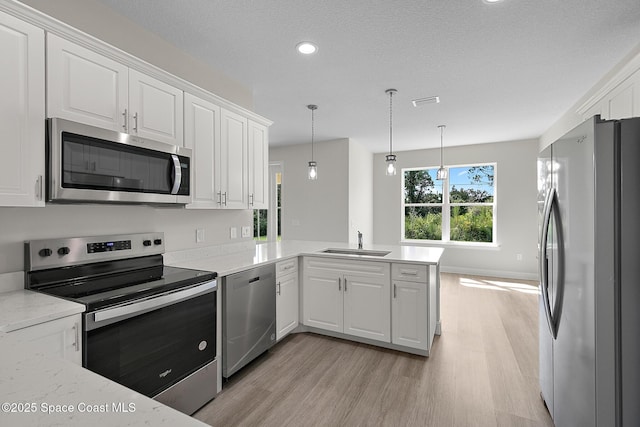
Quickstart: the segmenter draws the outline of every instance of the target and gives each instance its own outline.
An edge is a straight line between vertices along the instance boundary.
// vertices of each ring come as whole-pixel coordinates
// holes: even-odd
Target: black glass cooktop
[[[31,289],[84,304],[89,312],[97,309],[124,303],[175,290],[191,287],[215,279],[217,274],[213,272],[166,266],[162,265],[162,255],[141,258],[121,260],[40,271],[28,273],[27,278]]]

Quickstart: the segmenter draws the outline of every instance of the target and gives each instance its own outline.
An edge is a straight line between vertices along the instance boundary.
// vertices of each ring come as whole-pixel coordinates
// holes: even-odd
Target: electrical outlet
[[[516,255],[516,260],[518,261],[522,261],[523,259],[523,255],[519,253],[517,254]]]
[[[241,230],[241,236],[244,238],[250,237],[251,233],[251,227],[249,226],[243,226]]]
[[[238,237],[237,234],[237,227],[231,227],[230,230],[230,238],[232,239],[236,239]]]
[[[205,230],[203,229],[196,229],[196,243],[201,243],[205,241]]]

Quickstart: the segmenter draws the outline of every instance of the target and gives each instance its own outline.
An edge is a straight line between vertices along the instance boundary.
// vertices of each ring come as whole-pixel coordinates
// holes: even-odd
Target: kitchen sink
[[[344,249],[331,248],[321,251],[322,253],[335,254],[349,255],[366,256],[383,257],[389,254],[391,252],[389,251],[368,250],[362,249]]]

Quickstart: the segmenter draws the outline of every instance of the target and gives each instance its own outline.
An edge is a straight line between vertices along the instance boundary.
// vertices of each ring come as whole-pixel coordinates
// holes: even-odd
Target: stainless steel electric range
[[[165,266],[163,262],[164,244],[164,233],[135,234],[25,241],[25,288],[84,304],[86,308],[83,318],[83,367],[188,414],[193,413],[217,394],[216,330],[217,273]]]

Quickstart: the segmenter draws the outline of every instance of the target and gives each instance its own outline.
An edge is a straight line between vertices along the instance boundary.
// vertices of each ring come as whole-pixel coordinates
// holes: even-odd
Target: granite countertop
[[[16,330],[84,312],[84,305],[27,290],[22,289],[0,293],[0,406],[0,426],[31,426],[136,426],[141,425],[164,426],[205,426],[201,422],[68,361],[38,351],[32,344],[11,333]]]
[[[84,305],[29,290],[22,289],[18,290],[0,293],[0,332],[8,332],[84,312],[85,308]]]
[[[328,248],[342,249],[357,249],[357,245],[336,242],[300,241],[281,241],[274,243],[263,243],[255,245],[255,249],[249,249],[226,255],[198,257],[193,254],[191,259],[186,259],[178,254],[165,254],[165,264],[179,267],[215,271],[221,277],[261,265],[284,260],[302,255],[310,255],[346,259],[385,262],[397,262],[423,264],[438,264],[444,248],[433,247],[388,245],[364,245],[364,250],[389,251],[388,255],[382,257],[378,256],[330,254],[320,252]]]
[[[0,425],[29,426],[91,426],[95,427],[128,426],[206,426],[199,421],[129,389],[70,362],[56,357],[49,357],[36,351],[31,351],[29,342],[22,342],[10,333],[0,333],[0,347],[2,351],[0,367]]]

